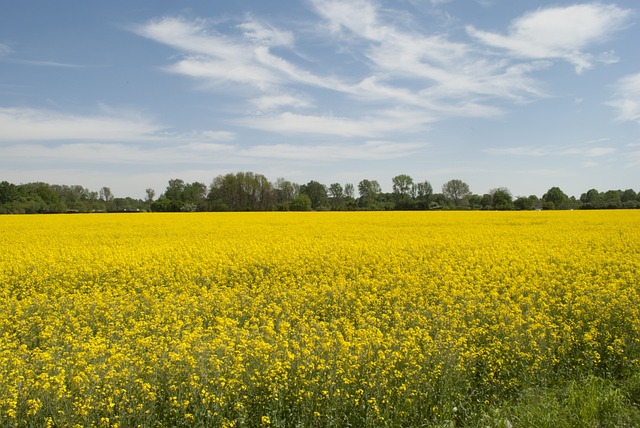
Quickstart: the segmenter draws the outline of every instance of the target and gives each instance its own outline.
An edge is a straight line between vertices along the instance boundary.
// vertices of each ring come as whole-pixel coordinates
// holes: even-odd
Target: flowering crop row
[[[640,360],[640,216],[638,212],[580,212],[260,213],[0,216],[0,426],[416,426],[464,419],[483,406],[491,406],[531,385],[548,385],[568,377],[590,375],[616,379],[638,371]]]

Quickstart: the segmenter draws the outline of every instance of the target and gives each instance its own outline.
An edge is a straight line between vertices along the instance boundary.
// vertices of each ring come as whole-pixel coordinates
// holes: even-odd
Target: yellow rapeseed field
[[[436,212],[121,214],[0,216],[0,426],[418,426],[459,423],[478,409],[490,408],[530,387],[552,385],[564,379],[590,375],[614,379],[638,373],[640,361],[640,211]]]

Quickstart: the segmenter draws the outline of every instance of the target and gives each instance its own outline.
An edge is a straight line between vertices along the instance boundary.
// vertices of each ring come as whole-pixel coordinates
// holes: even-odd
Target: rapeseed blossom
[[[464,417],[465,410],[497,401],[528,386],[549,384],[576,375],[625,376],[640,366],[640,211],[593,212],[443,212],[281,213],[1,216],[0,226],[0,426],[341,426],[428,425]]]

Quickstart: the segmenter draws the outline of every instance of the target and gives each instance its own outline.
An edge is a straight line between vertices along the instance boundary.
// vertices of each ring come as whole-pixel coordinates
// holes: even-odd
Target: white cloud
[[[226,60],[242,61],[249,55],[242,49],[242,45],[221,35],[209,32],[205,22],[201,20],[191,21],[179,18],[166,17],[151,21],[146,24],[135,27],[134,31],[140,35],[156,41],[193,54],[204,55]]]
[[[242,34],[220,35],[208,28],[203,21],[189,21],[177,18],[165,18],[152,21],[135,29],[138,34],[156,41],[173,47],[186,53],[185,57],[166,68],[171,72],[205,80],[215,85],[225,82],[234,82],[240,84],[246,84],[263,91],[273,91],[280,85],[285,85],[293,82],[330,89],[343,88],[344,84],[334,79],[317,76],[272,53],[270,48],[276,46],[293,48],[293,36],[290,32],[277,29],[252,19],[239,24]]]
[[[605,64],[614,64],[619,62],[620,60],[619,56],[612,50],[610,50],[605,52],[601,52],[596,58],[598,62]]]
[[[613,5],[606,5],[599,3],[588,3],[561,7],[550,7],[525,14],[511,23],[507,35],[479,30],[472,26],[467,27],[468,34],[487,45],[508,50],[518,57],[538,59],[561,59],[574,65],[578,73],[593,66],[594,58],[586,50],[595,44],[605,41],[617,31],[624,27],[633,12]],[[613,60],[614,56],[611,52],[606,52],[603,58],[604,62]]]
[[[167,68],[169,71],[191,77],[204,79],[212,83],[218,83],[230,81],[242,84],[250,84],[260,88],[264,88],[278,82],[278,78],[269,70],[256,64],[251,44],[244,40],[225,36],[210,31],[205,22],[200,20],[194,21],[168,17],[151,21],[133,29],[140,35],[175,48],[186,53],[185,57]]]
[[[628,21],[631,11],[614,6],[592,3],[542,9],[526,14],[512,22],[506,36],[467,27],[472,43],[452,40],[449,35],[418,26],[408,15],[386,8],[371,0],[308,0],[321,22],[298,31],[299,22],[282,29],[248,14],[239,24],[222,34],[208,21],[168,17],[160,18],[139,26],[134,30],[140,35],[177,49],[183,55],[165,68],[169,71],[204,82],[205,89],[232,91],[248,103],[247,111],[259,114],[238,119],[234,122],[248,128],[287,133],[304,133],[351,137],[356,136],[374,138],[391,131],[413,133],[423,130],[425,124],[451,117],[495,117],[504,114],[500,101],[523,103],[547,96],[534,74],[548,68],[558,59],[569,61],[580,71],[590,67],[597,61],[608,63],[618,60],[613,51],[593,55],[588,50],[595,44],[604,41]],[[337,53],[330,57],[298,52],[297,37],[306,38],[315,29],[313,40],[307,38],[300,46],[307,48],[307,42],[334,47]],[[422,120],[400,120],[397,126],[376,112],[380,110],[396,111],[414,111]],[[478,41],[489,46],[507,49],[508,55],[491,52],[478,45]],[[303,115],[291,112],[298,109],[314,110]],[[318,90],[330,91],[328,98]]]
[[[344,117],[313,115],[306,115],[286,112],[275,115],[244,119],[238,122],[245,126],[271,132],[296,134],[300,133],[349,137],[378,137],[387,133],[411,129],[415,130],[424,126],[431,121],[422,112],[396,110],[383,112],[373,116],[355,119]]]
[[[631,151],[627,153],[626,158],[626,166],[629,167],[640,167],[640,150],[634,150],[636,151]]]
[[[370,90],[380,88],[387,83],[386,94],[393,97],[402,94],[404,101],[433,108],[437,106],[433,100],[446,100],[450,103],[461,99],[470,100],[474,97],[503,98],[519,100],[543,95],[536,83],[527,74],[548,65],[540,62],[529,64],[514,65],[504,61],[483,58],[470,44],[449,41],[444,35],[432,35],[407,31],[400,25],[394,25],[390,18],[383,16],[373,3],[363,0],[352,2],[344,2],[336,0],[315,0],[313,4],[316,10],[328,23],[328,27],[342,42],[350,36],[368,42],[363,51],[371,63],[371,73],[363,82],[376,81],[377,86],[367,85]],[[412,86],[422,87],[419,91],[400,86],[389,87],[398,79],[413,80]],[[412,93],[412,97],[407,96],[405,92]],[[365,85],[361,84],[359,88],[363,89]]]
[[[113,143],[131,142],[136,143],[150,143],[201,144],[222,147],[219,143],[234,141],[237,135],[231,131],[210,130],[182,133],[171,132],[144,115],[134,110],[114,108],[106,105],[100,105],[98,109],[99,113],[92,115],[80,115],[42,109],[18,108],[0,108],[0,143],[36,142],[53,143],[51,150],[59,150],[66,147],[74,147],[82,150],[83,147],[93,147],[98,150],[106,150],[109,145],[118,146]],[[59,145],[59,142],[73,142],[69,145]],[[108,142],[103,148],[102,142]]]
[[[237,137],[236,133],[228,131],[210,130],[203,131],[196,131],[180,133],[174,132],[161,132],[154,135],[157,137],[158,142],[172,142],[182,144],[186,142],[204,142],[205,144],[235,141]]]
[[[197,142],[161,145],[155,144],[150,146],[137,143],[122,144],[124,143],[81,142],[50,144],[27,142],[3,146],[3,157],[0,163],[3,167],[18,163],[24,165],[36,166],[49,165],[53,162],[63,165],[73,164],[84,165],[128,165],[139,168],[172,165],[206,165],[210,166],[234,164],[241,162],[248,162],[269,160],[303,160],[324,161],[361,160],[377,160],[406,157],[425,148],[425,143],[382,141],[376,140],[358,144],[310,144],[306,145],[290,144],[256,145],[243,148],[228,144]]]
[[[337,0],[311,0],[312,5],[318,14],[324,18],[329,26],[330,31],[336,34],[341,34],[346,29],[347,31],[368,39],[377,40],[381,39],[381,34],[380,30],[385,31],[378,26],[377,8],[373,3],[366,0],[355,0],[348,2]]]
[[[69,68],[85,68],[86,66],[78,64],[66,63],[58,62],[54,61],[36,60],[12,59],[11,62],[16,63],[30,65],[40,67],[46,67]]]
[[[550,156],[582,156],[590,158],[599,157],[615,153],[617,149],[610,147],[583,147],[583,145],[566,147],[562,147],[550,145],[544,146],[521,146],[502,148],[491,148],[483,150],[489,154],[502,155],[535,157]],[[584,145],[592,144],[594,142],[586,142]],[[601,139],[597,142],[605,141],[607,139]]]
[[[483,57],[472,45],[451,41],[444,35],[412,31],[404,16],[379,7],[376,3],[366,0],[346,2],[335,0],[312,0],[310,4],[326,25],[320,28],[330,32],[318,34],[316,39],[333,41],[343,48],[342,54],[349,55],[361,65],[355,70],[350,67],[350,75],[334,75],[329,64],[325,73],[309,71],[304,65],[317,62],[312,59],[293,62],[302,56],[294,50],[295,38],[292,31],[280,29],[250,16],[238,25],[239,34],[219,34],[203,20],[187,20],[179,18],[164,18],[155,20],[134,29],[138,34],[182,51],[184,56],[166,68],[171,72],[201,80],[215,86],[224,83],[237,84],[249,101],[262,113],[286,107],[300,108],[323,107],[309,101],[316,98],[309,91],[322,88],[353,101],[375,101],[391,109],[404,106],[425,110],[421,113],[431,121],[453,116],[494,117],[503,113],[500,108],[490,104],[490,100],[500,98],[520,102],[545,95],[530,74],[549,65],[544,62],[518,64]],[[369,131],[353,131],[350,125],[337,118],[328,118],[325,110],[310,116],[298,118],[291,124],[288,116],[275,117],[277,123],[265,123],[264,117],[240,121],[250,127],[291,132],[316,132],[321,127],[325,134],[341,135],[338,130],[347,130],[347,135],[363,134],[372,135]],[[276,46],[290,51],[291,57],[287,59],[271,50]]]
[[[266,46],[284,46],[291,47],[294,43],[294,37],[291,32],[278,29],[268,24],[256,20],[249,16],[246,21],[239,25],[239,28],[243,30],[245,37],[259,45]]]
[[[376,141],[369,141],[362,144],[353,145],[335,144],[305,145],[282,144],[268,145],[257,145],[241,152],[245,155],[264,158],[286,159],[323,161],[342,160],[380,160],[406,157],[424,148],[424,144],[417,143]]]
[[[171,72],[203,80],[214,85],[218,85],[227,82],[233,82],[239,84],[248,84],[260,89],[266,89],[280,82],[280,79],[272,72],[262,67],[256,66],[248,62],[221,61],[200,57],[190,57],[179,61],[166,68]]]
[[[233,141],[236,137],[235,133],[227,131],[214,131],[210,130],[208,131],[204,131],[201,133],[204,138],[219,141]]]
[[[0,44],[0,57],[6,56],[12,53],[13,51],[8,45],[1,43]]]
[[[312,103],[306,98],[287,94],[279,94],[277,95],[265,95],[252,100],[252,104],[260,111],[270,111],[289,106],[297,108],[302,108],[311,107]]]
[[[584,156],[591,157],[599,157],[611,154],[616,152],[616,149],[611,147],[593,147],[595,148],[588,149],[584,151]]]
[[[626,76],[618,80],[614,87],[614,93],[613,98],[605,104],[614,108],[617,112],[617,119],[621,121],[634,121],[640,123],[640,73]]]
[[[152,139],[156,133],[161,131],[162,127],[143,115],[129,111],[119,112],[113,109],[107,109],[107,113],[92,115],[77,115],[47,110],[27,108],[0,108],[0,142],[34,141],[77,140],[125,141],[140,141]]]
[[[488,7],[493,6],[496,2],[498,0],[475,0],[476,2],[484,7]]]
[[[82,65],[48,60],[33,60],[23,59],[12,57],[2,60],[4,61],[17,64],[22,64],[43,67],[73,68],[86,68]],[[14,50],[10,46],[6,44],[0,43],[0,60],[4,57],[8,57],[9,55],[13,54]]]
[[[52,160],[60,163],[97,164],[103,165],[107,164],[145,166],[185,164],[213,164],[227,162],[226,156],[233,155],[236,149],[231,145],[211,143],[183,143],[167,145],[154,144],[150,146],[137,143],[131,143],[75,142],[71,143],[49,144],[27,142],[25,143],[8,145],[3,147],[4,161],[37,164],[51,164]]]

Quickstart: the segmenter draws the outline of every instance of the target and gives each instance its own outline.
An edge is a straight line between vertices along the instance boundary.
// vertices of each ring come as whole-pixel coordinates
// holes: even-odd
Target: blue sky
[[[483,194],[496,187],[507,187],[515,195],[542,195],[553,185],[576,197],[594,187],[599,190],[640,188],[640,4],[635,0],[588,2],[490,0],[290,0],[271,2],[256,0],[212,1],[22,1],[4,3],[0,17],[0,179],[16,183],[39,181],[60,184],[80,184],[94,191],[108,185],[116,196],[143,197],[150,186],[160,195],[171,178],[209,183],[219,174],[241,171],[260,173],[273,181],[280,177],[302,184],[314,179],[324,184],[377,180],[389,192],[393,176],[406,173],[416,181],[429,180],[437,192],[446,181],[455,178],[467,182],[474,193]]]

